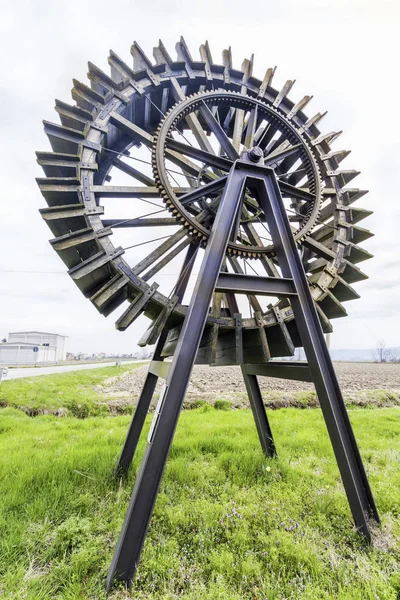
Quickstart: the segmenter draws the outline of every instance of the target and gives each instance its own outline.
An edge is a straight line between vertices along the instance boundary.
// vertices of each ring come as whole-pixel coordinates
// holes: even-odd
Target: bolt
[[[263,151],[260,147],[256,146],[256,147],[251,148],[248,153],[248,157],[252,162],[256,163],[260,161],[263,156]]]

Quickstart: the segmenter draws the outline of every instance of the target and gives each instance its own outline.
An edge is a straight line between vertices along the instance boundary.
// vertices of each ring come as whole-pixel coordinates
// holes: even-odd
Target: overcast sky
[[[243,59],[255,53],[254,75],[262,79],[267,67],[277,65],[275,87],[293,77],[297,81],[289,97],[297,101],[306,93],[315,96],[306,112],[329,111],[320,127],[325,131],[344,130],[333,148],[353,150],[342,167],[359,169],[363,173],[350,185],[371,190],[360,202],[360,206],[374,210],[374,215],[360,224],[376,233],[375,237],[363,244],[376,257],[360,266],[370,275],[370,280],[354,285],[363,298],[346,304],[349,317],[333,321],[332,348],[373,348],[378,338],[385,339],[388,346],[400,346],[400,231],[400,121],[397,109],[400,96],[399,71],[400,3],[395,0],[287,0],[242,2],[213,0],[190,1],[72,0],[64,2],[13,0],[0,8],[0,35],[3,63],[1,78],[1,118],[0,285],[0,338],[15,330],[44,330],[69,335],[69,350],[133,352],[145,326],[145,320],[124,333],[115,332],[112,318],[104,319],[82,295],[66,273],[62,262],[48,244],[51,234],[37,210],[45,204],[33,178],[43,175],[35,160],[35,150],[50,149],[42,129],[42,119],[57,120],[53,109],[55,97],[69,102],[73,77],[85,82],[88,59],[107,71],[108,50],[112,48],[129,63],[131,42],[135,39],[150,56],[160,37],[173,56],[175,43],[182,34],[195,57],[199,47],[208,38],[215,62],[219,61],[223,48],[232,45],[234,66],[240,67]]]

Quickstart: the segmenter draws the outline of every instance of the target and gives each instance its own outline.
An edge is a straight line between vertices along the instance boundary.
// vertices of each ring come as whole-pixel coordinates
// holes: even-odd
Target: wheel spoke
[[[167,254],[160,260],[146,273],[142,277],[144,281],[148,281],[157,273],[167,265],[174,258],[191,243],[191,238],[185,238],[182,242]]]
[[[227,179],[226,175],[207,184],[194,189],[180,197],[180,204],[185,205],[194,202],[205,196],[211,195],[216,192],[223,188]]]
[[[298,188],[287,183],[281,180],[278,180],[278,184],[281,192],[284,197],[288,197],[303,200],[310,202],[311,201],[315,201],[315,195],[305,190]]]
[[[195,147],[187,145],[170,137],[166,141],[167,147],[170,149],[195,159],[208,165],[220,168],[226,171],[230,170],[232,165],[232,161]]]
[[[300,151],[300,144],[298,144],[293,146],[291,145],[281,150],[278,150],[266,156],[264,160],[264,165],[269,166],[294,154]]]
[[[177,226],[178,224],[175,218],[171,217],[161,218],[150,218],[138,217],[140,218],[135,218],[124,220],[111,219],[102,221],[104,227],[121,228],[149,227],[168,226]]]
[[[258,133],[255,139],[255,144],[263,149],[265,149],[274,136],[277,131],[277,127],[270,122],[267,123],[262,131]]]
[[[242,136],[243,132],[244,124],[245,111],[241,109],[236,109],[235,114],[232,143],[237,152],[240,152]]]
[[[132,270],[135,275],[139,275],[163,256],[167,252],[178,242],[182,240],[186,235],[186,228],[182,228],[170,237],[147,256],[140,261]]]
[[[129,165],[124,162],[118,158],[113,161],[113,165],[123,172],[129,175],[147,186],[155,186],[155,183],[153,179],[140,172],[140,171]]]
[[[250,111],[250,114],[246,129],[246,133],[245,137],[244,144],[246,148],[252,148],[254,143],[254,139],[255,129],[257,121],[258,110],[256,105],[256,107]]]
[[[210,110],[207,105],[203,102],[200,107],[199,111],[201,115],[206,122],[208,126],[215,136],[228,157],[233,161],[239,158],[239,154],[238,153],[232,144],[229,138]]]
[[[299,169],[289,174],[287,178],[287,182],[288,184],[296,186],[308,176],[306,169],[302,168]],[[304,185],[300,187],[307,187],[306,183]]]
[[[93,185],[90,190],[99,197],[128,198],[160,198],[160,192],[156,186],[101,186]],[[175,194],[180,195],[186,194],[191,188],[183,187],[175,187],[173,189]]]
[[[143,144],[151,148],[154,140],[153,136],[143,129],[139,127],[127,119],[123,117],[117,113],[113,112],[110,116],[110,122],[114,125],[119,129],[130,137]]]

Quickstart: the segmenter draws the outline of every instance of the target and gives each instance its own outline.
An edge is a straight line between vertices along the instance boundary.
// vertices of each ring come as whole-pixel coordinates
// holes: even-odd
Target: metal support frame
[[[262,295],[280,297],[290,297],[296,295],[292,279],[279,278],[273,277],[264,277],[256,275],[251,275],[231,273],[220,273],[216,287],[217,292],[229,293]]]
[[[231,230],[234,225],[245,185],[250,185],[258,191],[259,201],[269,225],[283,277],[287,280],[280,289],[289,295],[308,363],[308,368],[299,370],[306,378],[310,373],[315,385],[356,526],[369,539],[367,516],[379,518],[328,351],[314,303],[291,230],[274,172],[271,168],[237,160],[229,173],[176,349],[152,424],[145,453],[107,578],[107,590],[115,578],[130,587],[137,567],[167,459],[208,314],[212,295],[222,277],[227,277],[226,273],[220,274]],[[275,447],[257,380],[256,371],[242,364],[242,371],[254,415],[261,444],[265,452],[271,456],[275,455]],[[126,470],[132,458],[151,398],[157,376],[149,371],[118,467]],[[158,360],[165,337],[162,333],[153,360]],[[272,293],[276,295],[276,288],[267,280],[265,294]],[[133,427],[137,411],[140,411],[140,429]],[[246,292],[242,277],[239,291],[230,286],[229,291]],[[253,294],[258,282],[253,281],[249,292]]]
[[[314,383],[352,513],[357,528],[369,541],[368,517],[374,518],[379,523],[379,517],[341,392],[324,336],[316,308],[285,210],[281,195],[274,172],[270,167],[249,167],[253,172],[248,178],[258,191],[260,204],[266,216],[283,277],[292,278],[297,295],[291,297],[290,301],[306,356],[312,379]],[[250,175],[247,167],[245,173]]]
[[[136,449],[153,396],[159,375],[153,372],[150,365],[128,432],[122,451],[115,468],[115,474],[123,475],[126,474],[133,459]],[[182,301],[190,276],[198,249],[197,245],[191,244],[188,249],[181,271],[175,291],[179,301]],[[160,336],[153,354],[152,362],[163,362],[162,352],[168,333],[168,329],[164,328]]]
[[[255,420],[257,431],[263,451],[267,455],[271,457],[276,456],[276,450],[269,422],[265,411],[265,407],[263,402],[260,389],[256,375],[248,373],[242,364],[241,368],[245,384],[251,407]]]

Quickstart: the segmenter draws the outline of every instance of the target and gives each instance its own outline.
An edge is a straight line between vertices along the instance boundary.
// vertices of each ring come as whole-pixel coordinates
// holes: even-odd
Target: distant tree
[[[400,363],[400,349],[399,347],[395,347],[393,348],[387,349],[386,354],[386,362],[396,363]]]
[[[400,362],[400,348],[386,348],[386,340],[380,339],[377,343],[376,349],[376,353],[374,358],[375,362],[381,363],[394,362]]]
[[[381,363],[386,362],[386,341],[382,339],[381,339],[377,341],[376,351],[376,355],[375,358],[376,362]]]

